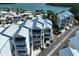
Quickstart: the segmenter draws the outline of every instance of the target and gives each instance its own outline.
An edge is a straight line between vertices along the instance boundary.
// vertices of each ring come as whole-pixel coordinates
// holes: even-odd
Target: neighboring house
[[[74,20],[74,16],[71,12],[67,11],[64,11],[60,13],[57,15],[57,24],[60,29],[63,29],[67,27],[72,26],[73,20]]]
[[[5,36],[1,34],[0,35],[0,56],[11,56],[12,55],[11,53],[12,51],[11,52],[10,40],[9,41],[10,38]]]
[[[79,54],[77,50],[71,47],[65,47],[67,48],[60,49],[59,52],[59,56],[79,56]]]
[[[78,46],[79,42],[79,30],[77,31],[76,32],[75,36],[69,39],[70,40],[68,44],[69,46],[65,48],[59,50],[59,55],[62,56],[79,56],[79,44]]]
[[[51,38],[51,36],[53,36],[52,32],[53,32],[52,26],[53,26],[52,22],[50,20],[47,19],[44,19],[40,16],[37,17],[38,22],[40,22],[42,25],[43,26],[43,36],[44,36],[44,39],[43,40],[44,40],[44,43],[47,43],[50,44],[50,40],[54,38]],[[48,43],[49,40],[49,43]],[[45,44],[45,45],[47,45]]]
[[[14,14],[12,18],[12,22],[15,23],[17,23],[19,20],[20,22],[21,16],[18,14]]]

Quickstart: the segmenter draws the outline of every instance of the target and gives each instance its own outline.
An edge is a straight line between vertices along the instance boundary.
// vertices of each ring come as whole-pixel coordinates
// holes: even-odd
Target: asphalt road
[[[51,43],[51,44],[48,48],[44,50],[40,53],[36,56],[54,56],[56,52],[62,45],[63,43],[64,45],[64,42],[70,38],[73,34],[76,29],[77,31],[77,27],[79,30],[79,27],[77,26],[74,26],[70,27],[67,31],[62,34],[61,35],[58,39],[57,37],[57,41],[55,43]]]

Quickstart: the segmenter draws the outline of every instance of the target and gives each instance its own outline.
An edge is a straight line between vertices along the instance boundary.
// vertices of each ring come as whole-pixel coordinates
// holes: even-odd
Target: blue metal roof
[[[59,50],[59,55],[62,56],[79,56],[79,54],[77,50],[69,46],[65,48]]]
[[[73,46],[75,47],[73,48],[79,49],[79,44],[78,46],[79,42],[79,36],[75,36],[75,37],[70,38],[70,42],[72,45]]]
[[[65,19],[64,15],[63,14],[59,14],[57,15],[58,19],[62,20]]]
[[[62,20],[73,15],[72,13],[68,11],[65,11],[61,13],[56,16],[61,20]]]
[[[73,55],[70,49],[68,48],[70,47],[67,47],[59,50],[59,55],[62,56],[73,56]]]

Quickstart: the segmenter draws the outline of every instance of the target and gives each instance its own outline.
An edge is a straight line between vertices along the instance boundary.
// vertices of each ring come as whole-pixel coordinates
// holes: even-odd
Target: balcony
[[[36,37],[34,34],[33,39],[33,40],[37,40],[41,39],[41,36],[40,35],[36,35]]]
[[[32,34],[41,34],[41,30],[32,30]]]
[[[26,49],[26,45],[21,45],[23,44],[19,45],[16,45],[16,48],[19,49]]]
[[[45,28],[44,33],[51,33],[51,29],[46,29]]]
[[[41,41],[33,41],[33,46],[41,46]]]
[[[24,43],[25,42],[25,38],[23,37],[17,37],[19,38],[15,38],[14,42],[17,43]]]
[[[20,51],[17,51],[19,56],[26,56],[27,54],[27,52],[23,50],[18,50]]]

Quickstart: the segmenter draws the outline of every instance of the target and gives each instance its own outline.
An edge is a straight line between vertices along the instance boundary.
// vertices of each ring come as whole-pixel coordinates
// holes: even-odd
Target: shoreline
[[[79,7],[79,3],[47,3],[45,4],[49,6],[53,6],[64,7],[76,7],[74,8]]]

